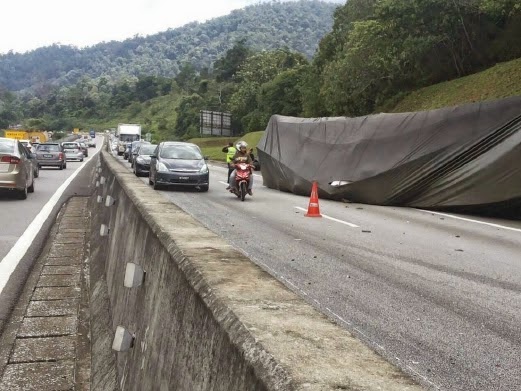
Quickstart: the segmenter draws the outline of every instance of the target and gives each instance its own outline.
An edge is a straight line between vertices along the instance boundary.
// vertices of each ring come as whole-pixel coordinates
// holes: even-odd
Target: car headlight
[[[157,171],[160,172],[167,172],[169,171],[165,164],[161,162],[157,162]]]
[[[209,169],[207,165],[205,163],[201,169],[200,169],[199,173],[201,174],[205,174],[209,172]]]
[[[145,161],[142,157],[138,156],[136,159],[136,162],[142,164],[146,163],[145,162]]]

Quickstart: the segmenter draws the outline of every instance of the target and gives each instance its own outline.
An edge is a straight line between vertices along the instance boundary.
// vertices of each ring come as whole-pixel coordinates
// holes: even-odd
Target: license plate
[[[44,154],[43,157],[46,158],[52,158],[53,156],[54,155]]]
[[[182,176],[178,178],[180,179],[178,180],[188,180],[191,178],[187,176]]]
[[[63,151],[66,153],[73,153],[76,151],[67,149]]]

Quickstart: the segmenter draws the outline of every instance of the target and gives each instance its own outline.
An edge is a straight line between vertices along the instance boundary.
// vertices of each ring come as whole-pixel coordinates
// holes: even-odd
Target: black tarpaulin
[[[354,118],[341,117],[329,118],[302,118],[274,116],[270,119],[264,135],[257,146],[264,183],[267,187],[309,196],[312,181],[318,181],[320,196],[335,199],[346,199],[356,202],[383,205],[394,205],[441,209],[449,209],[508,215],[512,217],[521,217],[521,96],[500,100],[414,113],[380,114]]]

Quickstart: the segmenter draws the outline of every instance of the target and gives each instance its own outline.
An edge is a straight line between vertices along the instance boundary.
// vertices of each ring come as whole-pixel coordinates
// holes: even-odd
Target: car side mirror
[[[210,159],[209,158],[208,156],[204,156],[204,160],[206,161]]]

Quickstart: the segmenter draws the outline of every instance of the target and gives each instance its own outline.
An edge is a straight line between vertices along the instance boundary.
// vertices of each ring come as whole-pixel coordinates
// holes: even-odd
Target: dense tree
[[[20,107],[14,94],[8,91],[0,91],[0,128],[5,128],[12,124],[17,123],[22,117],[18,107]]]
[[[112,95],[110,99],[110,107],[121,109],[128,106],[132,102],[133,98],[132,88],[130,84],[126,81],[113,87]]]
[[[199,94],[193,94],[189,96],[183,97],[178,107],[176,108],[177,116],[175,127],[171,133],[172,136],[176,136],[178,138],[188,138],[197,136],[199,133],[199,126],[198,128],[200,114],[200,110],[205,108],[204,100]]]
[[[220,58],[215,62],[214,69],[214,73],[215,77],[218,82],[227,81],[231,81],[238,71],[240,67],[251,54],[251,48],[247,46],[246,39],[243,38],[236,42],[233,47],[226,52],[224,56]]]
[[[313,62],[314,69],[308,74],[314,75],[319,79],[308,78],[309,83],[303,89],[303,94],[312,99],[304,105],[304,113],[318,115],[328,114],[357,115],[370,113],[393,96],[427,85],[477,72],[499,61],[503,61],[521,55],[520,45],[513,45],[507,51],[504,46],[498,45],[498,41],[509,42],[511,38],[504,35],[505,27],[513,28],[512,21],[517,21],[521,10],[517,2],[508,0],[493,1],[485,0],[352,0],[336,11],[333,31],[322,40],[319,52]],[[311,97],[320,96],[320,101]]]
[[[261,87],[258,96],[258,101],[259,111],[264,114],[264,120],[259,128],[263,128],[271,115],[276,114],[291,116],[297,116],[301,115],[303,110],[302,103],[302,98],[301,87],[303,83],[303,78],[307,68],[304,66],[299,66],[286,70],[279,74],[271,81],[266,82]]]
[[[191,93],[195,92],[197,86],[200,80],[195,68],[191,63],[185,63],[181,68],[179,73],[175,78],[177,85],[187,93]]]
[[[260,111],[258,98],[264,84],[270,82],[284,71],[307,64],[307,61],[303,55],[292,52],[286,49],[281,49],[269,52],[262,52],[254,54],[247,59],[236,74],[236,78],[238,85],[237,89],[230,98],[229,107],[235,117],[246,119],[242,122],[243,129],[247,131],[254,130],[258,130],[259,122],[265,121],[265,116],[268,116],[272,113],[263,113]]]

